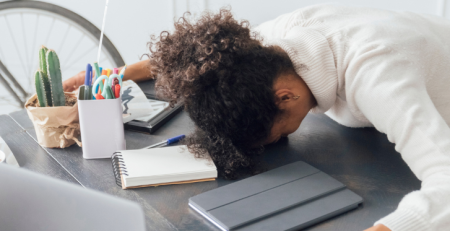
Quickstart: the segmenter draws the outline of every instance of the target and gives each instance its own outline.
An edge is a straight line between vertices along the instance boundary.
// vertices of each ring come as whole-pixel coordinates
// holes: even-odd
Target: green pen
[[[78,100],[85,100],[85,86],[83,85],[79,87],[79,91]]]
[[[95,76],[96,74],[95,80],[96,80],[103,74],[100,71],[100,70],[99,66],[97,62],[94,62],[93,64],[93,68],[95,71]],[[99,88],[103,90],[103,82],[100,82],[99,87]]]
[[[102,89],[102,96],[106,99],[113,99],[113,93],[112,95],[111,85],[110,87],[108,76],[105,80],[104,87],[100,89]],[[100,85],[101,83],[103,81],[100,81]]]

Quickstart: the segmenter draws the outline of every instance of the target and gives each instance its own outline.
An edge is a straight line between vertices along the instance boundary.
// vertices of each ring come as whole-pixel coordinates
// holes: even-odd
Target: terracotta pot
[[[41,146],[51,148],[65,148],[77,143],[81,148],[81,142],[77,139],[80,135],[80,130],[78,112],[78,101],[72,106],[48,107],[39,107],[37,101],[37,95],[35,94],[29,99],[28,99],[25,105],[28,115],[34,125],[38,142]],[[66,97],[77,99],[75,93],[71,93],[65,92]]]

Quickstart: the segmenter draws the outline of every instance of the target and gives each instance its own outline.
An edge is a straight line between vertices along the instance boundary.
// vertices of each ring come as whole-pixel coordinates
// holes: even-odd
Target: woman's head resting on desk
[[[190,148],[197,156],[201,157],[208,152],[218,168],[220,174],[227,178],[238,177],[237,170],[244,168],[252,168],[257,162],[254,157],[262,152],[263,145],[275,142],[282,137],[294,132],[310,109],[315,106],[315,100],[310,90],[294,70],[291,60],[281,48],[273,46],[263,46],[257,35],[251,32],[247,21],[238,22],[233,17],[230,11],[222,9],[218,14],[204,14],[195,23],[184,17],[177,22],[173,33],[162,32],[158,38],[154,37],[150,43],[150,67],[152,72],[157,75],[156,88],[160,97],[175,103],[180,100],[184,100],[186,110],[196,126],[196,132],[186,139]]]

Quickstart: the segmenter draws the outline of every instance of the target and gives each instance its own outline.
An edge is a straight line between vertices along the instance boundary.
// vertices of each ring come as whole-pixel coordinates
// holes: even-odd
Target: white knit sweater
[[[450,22],[439,17],[408,12],[402,12],[324,4],[303,8],[262,24],[256,28],[267,43],[280,46],[290,57],[298,74],[303,78],[318,102],[318,106],[311,111],[315,113],[324,113],[342,125],[353,127],[362,127],[373,126],[379,131],[387,134],[389,140],[395,144],[395,148],[422,183],[421,190],[409,193],[402,199],[397,210],[376,222],[385,225],[393,231],[450,230],[450,40]]]

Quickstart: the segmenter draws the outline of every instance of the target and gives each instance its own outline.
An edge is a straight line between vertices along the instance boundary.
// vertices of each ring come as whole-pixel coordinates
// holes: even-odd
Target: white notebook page
[[[139,150],[132,150],[120,151],[129,176],[124,176],[124,180],[137,179],[161,179],[162,183],[164,180],[164,176],[170,176],[171,180],[175,175],[179,175],[184,179],[186,175],[193,174],[198,176],[199,174],[206,173],[204,178],[211,177],[211,173],[215,173],[213,175],[217,176],[217,171],[213,162],[206,159],[196,159],[193,154],[189,152],[186,146],[176,146],[172,147],[158,148]]]

